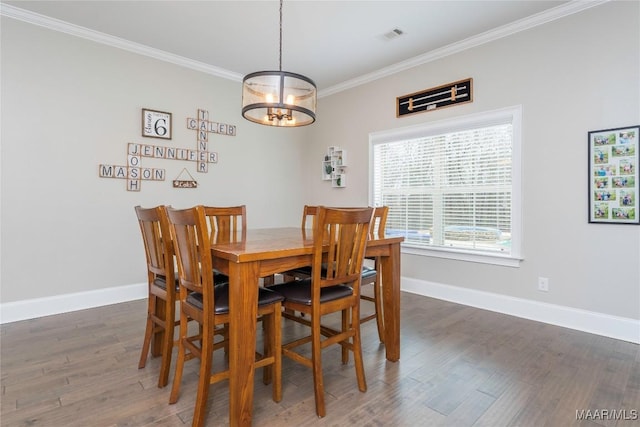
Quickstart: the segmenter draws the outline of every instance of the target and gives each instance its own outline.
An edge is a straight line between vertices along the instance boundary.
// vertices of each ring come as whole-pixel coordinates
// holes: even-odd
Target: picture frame
[[[638,168],[640,162],[639,143],[640,125],[599,130],[588,132],[588,177],[589,223],[627,224],[640,225],[640,207],[638,197],[640,193],[640,186]]]
[[[172,140],[172,113],[143,108],[142,111],[142,136]]]
[[[396,117],[399,118],[405,116],[434,110],[466,103],[473,102],[473,78],[469,78],[405,95],[396,98]]]

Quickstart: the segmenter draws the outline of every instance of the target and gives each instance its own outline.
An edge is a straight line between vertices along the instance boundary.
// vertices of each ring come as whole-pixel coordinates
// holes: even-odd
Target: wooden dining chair
[[[282,345],[283,355],[312,369],[313,371],[316,412],[319,417],[325,416],[324,384],[322,369],[322,349],[333,344],[340,344],[343,349],[343,363],[347,363],[349,351],[353,352],[358,387],[363,393],[367,389],[362,357],[359,308],[360,304],[360,288],[362,277],[362,265],[374,208],[354,209],[337,209],[318,207],[316,225],[313,234],[312,276],[306,279],[291,281],[269,287],[284,296],[284,317],[310,326],[311,330],[310,335]],[[321,324],[323,316],[336,312],[342,312],[342,322],[340,331]],[[295,349],[300,346],[311,342],[311,357]],[[309,316],[301,317],[289,312],[300,312]]]
[[[314,230],[316,223],[318,206],[308,205],[304,205],[303,210],[301,225],[301,229],[304,231],[308,229],[307,227],[311,226],[311,230]],[[284,283],[285,282],[296,279],[303,279],[311,277],[311,266],[307,267],[302,267],[280,273],[282,274]]]
[[[220,243],[229,243],[241,241],[246,237],[247,226],[246,205],[240,205],[238,206],[225,207],[211,206],[203,206],[211,244]],[[216,282],[228,281],[228,277],[220,272],[214,269],[214,278]]]
[[[246,237],[247,226],[246,205],[225,207],[211,206],[203,206],[211,244],[220,243],[229,243],[241,241]]]
[[[361,299],[373,303],[374,307],[374,312],[367,315],[362,315],[360,321],[362,323],[376,319],[378,334],[380,342],[384,343],[385,330],[384,329],[384,315],[382,307],[382,283],[381,262],[380,257],[372,257],[374,264],[373,269],[366,267],[363,268],[363,278],[362,285],[373,285],[373,296],[361,294]],[[381,206],[374,209],[372,225],[369,232],[370,238],[384,238],[387,218],[389,209],[388,206]]]
[[[363,266],[362,275],[362,286],[373,285],[373,296],[361,294],[361,299],[373,303],[373,313],[363,315],[361,319],[361,323],[373,320],[376,320],[378,334],[380,342],[384,343],[384,321],[382,307],[382,288],[380,268],[381,266],[378,257],[373,257],[374,264],[373,268]],[[369,238],[380,237],[384,237],[388,210],[388,206],[383,206],[374,208],[373,222],[369,230]],[[282,273],[285,282],[295,279],[303,279],[311,277],[312,271],[312,267],[302,267]],[[303,210],[302,223],[302,229],[305,230],[308,226],[310,221],[313,230],[315,228],[316,220],[317,206],[313,206],[305,205]],[[346,209],[356,209],[354,208],[343,208]]]
[[[178,346],[178,355],[170,399],[171,404],[177,402],[179,396],[185,362],[194,358],[200,359],[199,377],[194,411],[193,426],[203,426],[206,415],[206,407],[210,385],[229,378],[229,368],[214,370],[212,357],[215,349],[227,347],[227,339],[215,342],[214,337],[221,328],[226,328],[230,321],[229,304],[229,283],[216,284],[212,272],[211,238],[204,205],[188,209],[178,210],[167,208],[178,263],[180,316],[180,330]],[[264,368],[262,380],[266,383],[273,382],[273,401],[280,402],[282,395],[281,376],[281,304],[283,297],[279,294],[260,287],[259,291],[257,312],[264,324],[264,349],[262,354],[256,354],[255,368]],[[190,331],[187,324],[191,319],[199,325]],[[229,337],[224,332],[222,337]]]
[[[317,219],[318,206],[306,205],[303,208],[303,212],[301,226],[302,230],[306,229],[310,225],[311,230],[315,230],[316,223]],[[309,220],[311,220],[311,224],[307,224]]]
[[[137,205],[135,209],[141,232],[146,256],[148,287],[147,318],[144,339],[138,367],[145,367],[152,340],[155,344],[151,350],[153,356],[161,355],[161,364],[158,384],[160,388],[167,386],[174,343],[174,329],[177,324],[175,313],[175,308],[177,285],[174,262],[174,253],[166,211],[164,205],[151,208],[143,208]]]

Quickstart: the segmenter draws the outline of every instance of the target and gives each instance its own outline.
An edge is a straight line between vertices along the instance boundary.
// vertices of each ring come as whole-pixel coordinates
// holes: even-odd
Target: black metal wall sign
[[[396,102],[397,117],[438,109],[468,102],[472,102],[472,78],[459,81],[398,97]]]

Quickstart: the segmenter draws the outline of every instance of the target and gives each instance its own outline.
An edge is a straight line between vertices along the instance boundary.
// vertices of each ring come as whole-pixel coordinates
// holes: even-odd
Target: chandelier
[[[261,71],[248,74],[243,78],[242,107],[242,116],[246,119],[256,123],[270,126],[293,127],[309,125],[315,121],[316,100],[317,96],[315,83],[308,77],[298,74],[282,70],[282,0],[280,2],[279,71]]]

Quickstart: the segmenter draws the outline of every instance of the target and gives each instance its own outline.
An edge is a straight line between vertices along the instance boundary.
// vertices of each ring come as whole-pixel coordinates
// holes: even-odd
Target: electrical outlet
[[[539,277],[538,280],[538,290],[544,292],[548,292],[549,290],[549,279],[545,277]]]

